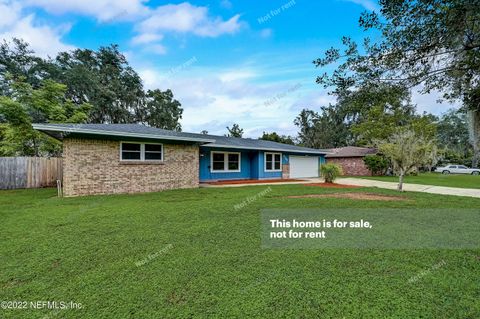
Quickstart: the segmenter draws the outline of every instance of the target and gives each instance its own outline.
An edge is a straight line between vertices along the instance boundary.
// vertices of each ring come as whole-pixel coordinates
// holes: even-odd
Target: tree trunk
[[[397,188],[399,191],[403,191],[403,187],[404,175],[405,174],[403,169],[400,169],[399,178],[399,183]]]
[[[472,162],[472,167],[477,168],[480,160],[480,109],[472,109],[468,111],[469,125],[470,141],[473,147],[473,153],[474,151]]]

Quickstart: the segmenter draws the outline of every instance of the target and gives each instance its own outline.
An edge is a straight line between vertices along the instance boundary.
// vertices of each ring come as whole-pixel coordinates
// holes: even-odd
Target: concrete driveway
[[[416,184],[412,184],[404,183],[403,188],[406,191],[420,192],[445,195],[462,196],[480,198],[480,189],[459,188],[438,186]],[[371,180],[356,178],[340,178],[336,180],[336,183],[350,185],[362,186],[367,187],[376,187],[388,189],[397,189],[398,183],[392,182],[385,182],[381,181]]]

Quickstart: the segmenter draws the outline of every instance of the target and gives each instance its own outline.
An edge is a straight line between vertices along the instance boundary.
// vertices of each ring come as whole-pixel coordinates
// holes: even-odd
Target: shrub
[[[333,183],[337,177],[341,175],[343,173],[342,169],[339,165],[335,164],[322,164],[320,168],[321,175],[324,177],[326,183]]]
[[[372,172],[372,175],[377,175],[379,174],[384,175],[389,166],[389,162],[388,161],[385,157],[380,155],[375,154],[373,155],[366,155],[363,160],[368,169]]]

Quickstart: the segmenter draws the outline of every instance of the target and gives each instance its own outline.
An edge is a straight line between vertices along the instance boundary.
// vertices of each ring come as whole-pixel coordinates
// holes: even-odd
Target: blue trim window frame
[[[211,151],[210,162],[210,172],[213,173],[241,172],[241,152],[231,152],[215,151]],[[224,167],[221,169],[218,167]]]
[[[265,152],[264,155],[264,172],[281,172],[282,170],[282,153],[272,152]]]
[[[159,143],[151,143],[129,142],[120,142],[120,161],[130,162],[141,161],[148,161],[163,162],[164,156],[164,151],[163,144]]]

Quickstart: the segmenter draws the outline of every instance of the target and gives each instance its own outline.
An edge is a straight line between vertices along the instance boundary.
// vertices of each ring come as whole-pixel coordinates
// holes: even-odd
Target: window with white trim
[[[121,142],[120,151],[120,159],[123,161],[163,161],[163,144],[149,143],[122,142]]]
[[[281,171],[281,157],[282,157],[281,153],[270,153],[266,152],[265,155],[265,171]]]
[[[241,156],[239,152],[211,152],[211,172],[240,172],[240,164]]]

